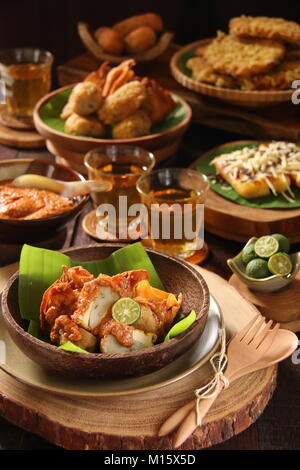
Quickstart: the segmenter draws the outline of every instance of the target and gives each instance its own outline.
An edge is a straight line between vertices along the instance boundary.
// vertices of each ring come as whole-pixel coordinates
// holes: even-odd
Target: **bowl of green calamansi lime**
[[[263,236],[258,238],[253,237],[249,240],[240,253],[233,258],[227,260],[228,265],[234,274],[252,290],[264,292],[275,292],[287,286],[296,276],[300,268],[300,252],[290,254],[290,244],[288,239],[282,234],[272,234]]]

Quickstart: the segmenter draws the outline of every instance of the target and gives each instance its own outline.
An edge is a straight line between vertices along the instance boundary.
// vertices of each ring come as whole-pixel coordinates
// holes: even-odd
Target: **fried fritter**
[[[131,54],[136,54],[148,49],[155,44],[156,40],[156,33],[151,27],[147,26],[141,26],[128,34],[125,38],[126,50]]]
[[[150,118],[146,112],[142,110],[139,110],[134,113],[115,125],[115,126],[112,132],[114,139],[125,139],[134,138],[142,136],[149,134],[151,126],[151,122]]]
[[[64,129],[66,133],[76,134],[85,136],[96,137],[103,137],[106,131],[105,126],[95,117],[91,117],[83,116],[73,113],[68,118],[65,122]]]
[[[147,113],[150,117],[152,124],[156,124],[160,122],[166,118],[176,107],[176,103],[173,99],[171,93],[167,90],[161,87],[155,80],[147,78],[143,78],[142,82],[145,86],[147,96],[143,106],[143,108]]]
[[[99,119],[105,124],[113,124],[121,121],[131,115],[141,107],[146,98],[146,93],[145,86],[140,81],[134,80],[120,87],[112,94],[107,97],[103,105],[98,112]]]
[[[229,75],[219,73],[214,70],[212,66],[207,63],[202,57],[196,56],[189,59],[186,65],[186,67],[192,70],[192,78],[197,81],[206,83],[214,85],[214,86],[230,88],[237,88],[238,85],[235,79]]]
[[[102,98],[101,93],[95,83],[86,81],[77,84],[73,89],[70,96],[67,104],[64,108],[61,114],[61,119],[66,119],[72,113],[83,115],[88,115],[96,112],[99,108],[102,103]]]
[[[229,25],[230,33],[236,36],[242,36],[273,39],[286,41],[292,43],[300,44],[300,25],[293,21],[287,21],[281,18],[271,18],[262,16],[256,17],[246,16],[242,16],[231,19]]]
[[[98,43],[103,50],[108,53],[115,55],[119,55],[123,52],[125,47],[125,43],[123,38],[118,32],[111,28],[105,27],[99,27],[95,32],[95,37]]]
[[[245,78],[239,80],[241,88],[244,90],[284,90],[290,88],[292,82],[300,77],[300,60],[296,60],[292,61],[284,61],[267,74],[262,74],[251,77]]]
[[[128,34],[132,31],[142,26],[148,26],[157,31],[163,31],[163,24],[162,20],[160,16],[154,13],[145,13],[147,14],[137,15],[133,16],[117,23],[113,27],[113,29],[119,32],[122,36],[126,36]]]
[[[278,41],[266,39],[259,39],[239,38],[235,36],[226,34],[219,32],[217,37],[208,45],[203,54],[205,60],[218,72],[231,75],[234,77],[245,77],[266,72],[279,63],[284,56],[285,52],[285,47]]]

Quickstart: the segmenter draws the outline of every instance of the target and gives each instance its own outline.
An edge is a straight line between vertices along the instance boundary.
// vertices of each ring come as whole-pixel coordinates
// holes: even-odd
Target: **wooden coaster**
[[[0,123],[6,127],[8,127],[17,130],[24,130],[22,131],[31,130],[35,130],[35,127],[32,119],[20,119],[9,114],[7,108],[5,104],[0,104]]]
[[[137,241],[139,238],[134,239],[130,238],[124,239],[105,239],[99,238],[96,231],[97,219],[96,214],[96,210],[92,210],[94,211],[89,212],[84,218],[82,222],[82,226],[85,232],[91,237],[101,241],[119,242],[126,243]]]
[[[157,432],[163,421],[178,408],[193,398],[195,389],[209,380],[212,374],[211,365],[208,363],[188,376],[160,389],[134,395],[118,397],[95,398],[65,397],[37,390],[17,381],[0,370],[0,413],[4,418],[29,431],[36,433],[54,443],[68,449],[145,450],[172,449],[173,435],[157,438]],[[248,375],[234,382],[218,398],[205,419],[203,426],[197,428],[191,437],[180,448],[190,450],[204,448],[221,442],[241,432],[251,425],[263,411],[271,397],[276,384],[276,365]],[[197,267],[208,284],[210,291],[221,306],[227,332],[229,337],[242,328],[257,312],[256,308],[250,304],[231,286],[216,274]]]
[[[256,306],[262,314],[268,318],[278,322],[280,322],[282,328],[296,332],[300,331],[300,271],[296,276],[295,280],[290,283],[289,286],[279,291],[271,293],[267,293],[252,291],[234,274],[230,278],[229,283],[247,300]]]
[[[45,146],[45,140],[35,131],[31,131],[17,130],[6,127],[0,124],[0,144],[1,144],[18,148],[41,148]]]

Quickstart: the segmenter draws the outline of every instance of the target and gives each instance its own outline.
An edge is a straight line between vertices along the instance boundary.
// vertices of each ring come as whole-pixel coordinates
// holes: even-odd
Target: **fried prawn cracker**
[[[231,19],[229,25],[230,33],[236,36],[242,36],[280,40],[286,41],[292,43],[300,44],[300,25],[293,21],[287,21],[281,18],[275,18],[260,16],[256,17],[246,16],[242,16]]]
[[[268,39],[261,39],[239,38],[235,36],[226,34],[219,32],[217,37],[208,45],[203,54],[204,59],[218,72],[231,75],[234,77],[245,77],[266,72],[276,65],[283,59],[285,52],[285,48],[283,44],[277,41]]]

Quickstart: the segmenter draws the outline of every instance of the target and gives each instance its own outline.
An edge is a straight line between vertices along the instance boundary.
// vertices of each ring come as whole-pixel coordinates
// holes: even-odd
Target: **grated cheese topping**
[[[288,195],[283,190],[282,194],[289,202],[293,202],[294,198],[294,194],[290,187],[290,182],[288,176],[297,176],[300,172],[300,148],[293,143],[289,143],[282,141],[275,141],[277,142],[266,143],[253,148],[245,147],[243,149],[234,151],[230,153],[221,155],[212,160],[211,164],[219,163],[223,170],[233,181],[238,179],[242,182],[246,182],[250,180],[256,181],[264,179],[272,192],[276,197],[277,193],[271,180],[280,177],[286,181]]]

